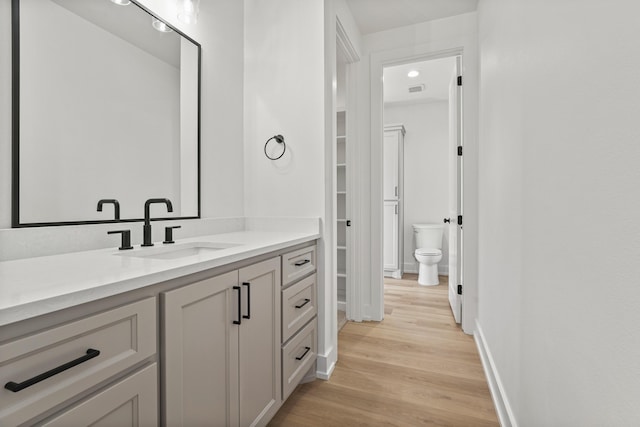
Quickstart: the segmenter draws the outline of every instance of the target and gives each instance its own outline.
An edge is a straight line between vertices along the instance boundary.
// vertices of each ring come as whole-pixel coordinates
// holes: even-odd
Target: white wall
[[[243,106],[242,102],[243,68],[243,3],[236,0],[212,0],[202,1],[200,7],[201,12],[198,24],[191,26],[178,23],[175,17],[175,2],[168,0],[142,0],[143,4],[202,44],[201,155],[202,217],[219,217],[242,216],[244,212],[243,201],[244,186],[243,165]],[[10,0],[0,0],[0,92],[7,95],[0,97],[0,228],[10,227],[11,221],[11,98],[11,37]]]
[[[11,132],[12,127],[11,122],[11,31],[11,2],[8,0],[0,0],[0,92],[3,96],[0,96],[0,228],[6,228],[11,226]]]
[[[428,59],[439,54],[463,53],[463,72],[465,76],[463,105],[465,141],[464,212],[465,242],[464,251],[465,293],[462,324],[465,332],[472,333],[475,325],[477,299],[475,281],[477,277],[477,245],[476,234],[478,217],[477,208],[477,70],[477,39],[476,34],[477,18],[475,12],[363,36],[363,59],[359,66],[359,105],[372,106],[369,111],[358,111],[359,157],[363,160],[360,166],[359,190],[362,196],[361,205],[369,207],[358,220],[369,233],[363,233],[360,244],[362,271],[360,279],[363,283],[372,284],[370,288],[362,290],[365,310],[364,318],[378,319],[383,316],[381,301],[383,297],[381,244],[382,240],[382,217],[378,207],[382,206],[381,176],[382,96],[381,85],[371,81],[371,66],[380,78],[383,66],[402,62]]]
[[[636,0],[620,0],[614,3],[597,0],[570,1],[484,0],[479,3],[481,65],[480,176],[480,287],[478,324],[494,364],[513,423],[522,426],[628,426],[640,424],[640,342],[638,335],[640,292],[637,279],[640,274],[640,200],[637,196],[640,179],[640,126],[637,115],[640,96],[640,29],[637,24],[640,6]]]
[[[404,250],[404,270],[410,272],[418,272],[418,265],[413,255],[415,248],[415,240],[412,224],[421,223],[430,223],[443,224],[443,218],[449,217],[449,146],[448,101],[415,104],[386,104],[384,111],[385,124],[402,123],[407,131],[404,138]],[[448,274],[448,227],[445,227],[442,247],[443,257],[437,268],[440,273]]]
[[[245,190],[244,195],[246,216],[322,216],[324,207],[324,81],[323,4],[320,0],[303,2],[292,0],[262,1],[245,0],[245,77],[244,81],[245,121]],[[267,159],[263,151],[266,140],[277,134],[283,134],[286,144],[286,152],[282,159],[274,161]]]

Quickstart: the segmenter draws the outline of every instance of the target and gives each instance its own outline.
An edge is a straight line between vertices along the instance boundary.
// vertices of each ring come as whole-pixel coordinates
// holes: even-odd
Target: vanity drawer
[[[314,245],[282,255],[282,285],[283,287],[316,270],[316,246]]]
[[[303,279],[282,291],[282,342],[284,343],[300,329],[304,325],[317,314],[317,285],[316,274]]]
[[[283,400],[286,400],[316,360],[317,324],[317,319],[314,319],[297,334],[282,349],[282,386]]]
[[[40,427],[99,426],[110,426],[125,427],[129,426],[148,427],[158,427],[157,366],[155,363],[135,373],[95,394],[80,403],[49,419],[36,425]]]
[[[156,301],[152,297],[56,327],[0,345],[0,426],[11,426],[19,424],[58,405],[156,353]],[[37,382],[38,376],[47,378]]]

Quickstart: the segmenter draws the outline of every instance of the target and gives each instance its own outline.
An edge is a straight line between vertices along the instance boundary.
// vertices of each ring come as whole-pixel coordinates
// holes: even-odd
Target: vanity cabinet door
[[[281,329],[281,311],[280,295],[281,275],[280,258],[278,257],[243,268],[239,270],[239,282],[242,287],[242,323],[239,328],[240,366],[240,426],[265,425],[277,411],[281,402],[281,353],[280,349]]]
[[[238,272],[234,271],[160,294],[163,307],[163,325],[164,331],[162,372],[164,380],[162,388],[162,406],[164,410],[164,424],[171,427],[210,426],[237,426],[239,422],[238,392],[238,337],[240,326],[233,322],[238,319]],[[255,286],[251,288],[258,297],[260,286]],[[253,312],[259,313],[257,301]]]

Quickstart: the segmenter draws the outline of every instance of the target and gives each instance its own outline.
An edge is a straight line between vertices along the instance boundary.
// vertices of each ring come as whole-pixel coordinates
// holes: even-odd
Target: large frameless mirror
[[[196,218],[200,216],[199,130],[200,122],[200,45],[159,20],[141,6],[127,0],[12,0],[13,50],[13,169],[12,222],[14,227],[95,223],[115,221],[114,208],[106,207],[99,213],[96,206],[101,199],[119,200],[120,220],[130,221],[142,219],[144,201],[150,198],[168,198],[173,202],[174,213],[162,214],[168,218]]]

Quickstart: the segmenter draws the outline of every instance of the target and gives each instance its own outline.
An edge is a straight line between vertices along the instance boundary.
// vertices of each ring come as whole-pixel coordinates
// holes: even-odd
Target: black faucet
[[[103,209],[103,204],[113,204],[114,206],[114,210],[115,220],[119,220],[120,218],[120,206],[118,200],[114,199],[101,199],[100,201],[99,199],[97,206],[97,211],[102,213]]]
[[[172,204],[170,200],[166,198],[155,198],[149,199],[145,202],[145,211],[143,231],[143,242],[141,246],[153,246],[151,234],[150,213],[150,205],[154,203],[162,203],[166,204],[168,212],[173,212],[173,208]]]

